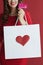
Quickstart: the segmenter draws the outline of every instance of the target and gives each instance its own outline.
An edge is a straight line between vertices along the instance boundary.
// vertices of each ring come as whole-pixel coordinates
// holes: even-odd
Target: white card
[[[28,25],[14,26],[5,26],[3,27],[4,31],[4,41],[5,55],[5,59],[14,59],[27,58],[32,58],[41,57],[41,47],[40,34],[40,28],[39,24],[31,24],[33,25]]]

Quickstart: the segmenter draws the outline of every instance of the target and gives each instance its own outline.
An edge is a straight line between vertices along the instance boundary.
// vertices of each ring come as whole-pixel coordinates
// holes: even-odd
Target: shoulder
[[[30,14],[30,12],[26,10],[25,9],[25,14]]]
[[[27,17],[29,16],[30,18],[30,12],[26,10],[25,13]]]
[[[31,16],[29,11],[26,10],[25,13],[28,23],[28,24],[32,24]]]

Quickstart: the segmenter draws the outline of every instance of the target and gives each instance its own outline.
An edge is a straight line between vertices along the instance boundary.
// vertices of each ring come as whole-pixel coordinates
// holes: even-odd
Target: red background
[[[40,24],[40,28],[41,38],[41,45],[42,53],[42,57],[40,58],[35,58],[31,59],[33,58],[29,59],[28,60],[28,64],[26,65],[43,65],[43,0],[24,0],[25,4],[26,2],[28,6],[27,10],[31,13],[30,14],[33,24],[35,24],[39,23]],[[0,14],[3,13],[3,0],[0,0]]]

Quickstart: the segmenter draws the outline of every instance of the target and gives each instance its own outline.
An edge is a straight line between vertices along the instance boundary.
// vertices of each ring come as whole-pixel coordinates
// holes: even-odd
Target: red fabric
[[[0,59],[2,63],[2,65],[27,65],[28,61],[28,59],[26,58],[22,59],[18,59],[14,60],[16,59],[9,60],[5,60],[4,53],[4,47],[3,49],[4,45],[2,42],[3,38],[3,26],[11,26],[15,25],[16,17],[17,16],[9,16],[8,20],[2,27],[2,23],[1,16],[0,17],[0,41],[3,46],[2,47],[0,55]],[[30,17],[29,12],[26,11],[26,15],[28,23],[28,24],[32,24],[31,18]],[[17,25],[21,25],[20,21],[18,21]]]

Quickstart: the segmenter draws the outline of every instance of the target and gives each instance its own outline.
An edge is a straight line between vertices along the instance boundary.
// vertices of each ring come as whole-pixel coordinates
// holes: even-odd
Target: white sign
[[[5,54],[5,59],[16,59],[20,58],[18,59],[23,58],[30,58],[41,57],[41,48],[40,35],[40,28],[39,24],[31,24],[33,25],[28,25],[14,26],[4,26],[3,30],[4,28],[4,40]]]

